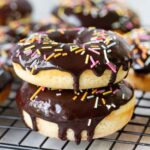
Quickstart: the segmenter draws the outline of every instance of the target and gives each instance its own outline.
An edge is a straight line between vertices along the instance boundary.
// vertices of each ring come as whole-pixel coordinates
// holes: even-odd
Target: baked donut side
[[[131,64],[131,59],[129,55],[129,48],[127,43],[118,35],[110,31],[106,31],[93,28],[79,28],[67,30],[63,29],[53,30],[49,30],[44,34],[37,33],[32,35],[28,38],[20,42],[13,55],[13,65],[16,72],[18,76],[24,80],[33,84],[53,88],[70,89],[89,88],[93,88],[105,86],[118,82],[125,78],[127,74]],[[45,73],[45,80],[43,80],[44,75]],[[102,79],[106,80],[103,83]],[[63,84],[65,80],[66,85]]]
[[[24,121],[28,127],[37,131],[49,137],[59,138],[63,140],[75,140],[78,144],[82,140],[90,140],[94,138],[102,137],[110,134],[120,129],[131,119],[134,109],[135,101],[132,88],[126,83],[123,82],[112,86],[104,88],[89,90],[78,91],[68,90],[48,90],[41,87],[37,88],[36,86],[31,85],[27,83],[24,83],[19,92],[17,98],[17,103],[20,110],[22,114]]]

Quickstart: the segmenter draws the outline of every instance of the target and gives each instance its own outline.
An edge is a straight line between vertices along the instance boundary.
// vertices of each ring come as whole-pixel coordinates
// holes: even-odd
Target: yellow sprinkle
[[[56,58],[62,55],[60,54],[62,53],[59,53],[55,55],[54,58]]]
[[[27,50],[31,49],[35,47],[35,45],[31,45],[31,46],[25,48],[25,50]]]
[[[44,87],[39,87],[35,93],[31,96],[30,100],[32,100],[37,96],[35,95],[39,95],[38,94],[43,88]]]
[[[32,75],[35,69],[34,66],[31,71],[31,73]]]
[[[69,54],[67,53],[62,53],[62,56],[67,56]]]
[[[92,48],[99,48],[99,46],[97,45],[91,45]]]
[[[77,13],[83,12],[82,11],[82,7],[80,6],[78,6],[74,8],[74,12]]]
[[[62,49],[56,49],[53,51],[58,52],[60,52],[64,50]]]
[[[49,33],[55,32],[55,29],[50,29],[46,32]]]
[[[104,92],[103,95],[106,95],[112,93],[111,89],[110,91]]]
[[[39,55],[41,55],[41,53],[39,49],[36,50]]]
[[[95,94],[97,91],[97,89],[96,89],[92,91],[92,94]]]
[[[46,47],[41,47],[41,49],[51,49],[53,47],[51,46],[44,46]]]
[[[51,44],[49,42],[43,42],[43,45]]]
[[[53,53],[47,57],[46,60],[47,61],[51,59],[55,54],[56,53]]]
[[[105,43],[108,44],[109,44],[110,40],[109,38],[106,38]]]
[[[81,52],[85,50],[84,49],[80,49],[74,52],[77,54]]]
[[[73,100],[76,100],[77,98],[77,96],[75,96],[74,95]]]
[[[60,16],[64,15],[64,8],[59,8],[58,11],[58,16]]]
[[[78,49],[80,47],[75,47],[70,50],[72,52]]]
[[[88,64],[89,60],[89,54],[86,55],[85,64]]]
[[[103,105],[107,104],[106,103],[105,99],[103,97],[102,100]]]
[[[82,101],[84,101],[88,93],[89,92],[85,92],[82,97],[81,100]]]

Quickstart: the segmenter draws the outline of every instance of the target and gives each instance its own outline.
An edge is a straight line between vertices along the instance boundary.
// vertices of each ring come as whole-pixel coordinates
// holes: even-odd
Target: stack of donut
[[[76,28],[74,29],[51,29],[43,33],[38,33],[32,34],[27,38],[20,41],[13,54],[13,66],[16,73],[24,82],[17,95],[17,103],[25,123],[28,127],[48,137],[59,138],[63,140],[75,140],[78,144],[82,140],[89,140],[105,136],[113,133],[126,125],[131,118],[134,108],[134,94],[133,90],[129,84],[122,80],[127,76],[131,63],[130,55],[128,54],[129,48],[126,42],[118,35],[112,32],[93,28]]]

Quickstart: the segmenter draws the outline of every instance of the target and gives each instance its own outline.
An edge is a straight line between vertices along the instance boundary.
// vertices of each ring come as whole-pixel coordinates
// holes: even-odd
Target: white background
[[[124,3],[129,3],[127,4],[131,7],[140,15],[143,25],[150,25],[150,0],[124,0]],[[48,16],[48,15],[52,9],[57,3],[58,5],[58,0],[28,0],[32,3],[34,10],[34,19],[37,20],[45,17]]]

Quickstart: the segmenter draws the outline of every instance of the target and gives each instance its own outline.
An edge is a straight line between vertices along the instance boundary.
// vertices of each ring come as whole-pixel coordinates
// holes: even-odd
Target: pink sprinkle
[[[133,24],[130,22],[128,22],[126,26],[129,30],[130,29],[133,28]]]
[[[120,90],[116,89],[117,90],[113,91],[113,94],[115,94]]]
[[[25,53],[24,54],[28,55],[27,56],[31,54],[32,52],[32,50],[27,50],[23,52]]]
[[[37,54],[36,51],[33,53],[32,53],[31,57],[33,57]]]
[[[44,60],[46,60],[46,55],[44,54],[43,58],[44,56]]]
[[[96,94],[105,92],[105,90],[100,90],[96,92]]]
[[[110,62],[108,62],[106,63],[113,72],[116,73],[116,66],[112,63]]]
[[[42,87],[42,91],[46,90],[45,89],[45,87]]]
[[[90,56],[90,59],[93,65],[95,65],[95,62],[92,56]]]
[[[88,50],[98,55],[100,55],[100,52],[97,51],[91,48],[88,48]]]
[[[91,68],[95,67],[97,64],[101,64],[100,63],[98,60],[94,63],[96,64],[91,65]]]

